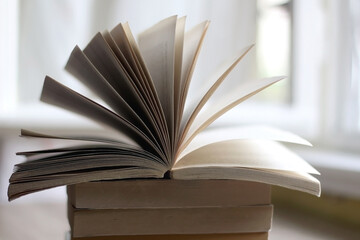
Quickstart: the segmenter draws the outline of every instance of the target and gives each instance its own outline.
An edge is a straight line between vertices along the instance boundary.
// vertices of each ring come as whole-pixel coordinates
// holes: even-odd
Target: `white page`
[[[175,47],[175,52],[174,85],[174,114],[175,114],[174,118],[175,136],[177,136],[178,128],[181,119],[179,115],[180,102],[181,86],[182,72],[183,54],[185,26],[186,17],[182,17],[177,20],[176,28]]]
[[[146,122],[147,127],[145,129],[151,129],[151,136],[154,136],[154,142],[158,143],[159,147],[160,145],[162,149],[165,149],[166,143],[165,138],[162,131],[158,124],[159,123],[157,115],[151,98],[143,80],[139,81],[133,70],[118,47],[110,33],[106,31],[103,36],[107,43],[110,47],[114,53],[119,64],[127,74],[131,83],[132,83],[134,87],[137,91],[136,94],[136,98],[135,97],[131,97],[131,100],[135,100],[140,97],[143,105],[142,108],[143,108],[140,112],[142,117],[145,117],[144,122]],[[123,35],[123,41],[126,41],[126,35]],[[131,48],[130,44],[126,45]],[[141,68],[140,64],[138,64],[138,67]],[[145,132],[143,128],[139,128]]]
[[[158,95],[156,94],[156,90],[154,84],[152,80],[149,72],[146,66],[142,55],[141,55],[139,47],[131,31],[130,27],[128,23],[124,23],[126,24],[122,24],[123,29],[132,49],[134,54],[134,58],[138,67],[140,73],[142,77],[145,82],[145,86],[147,87],[156,111],[154,113],[159,120],[158,120],[160,124],[159,125],[164,132],[166,136],[164,137],[168,137],[167,134],[167,128],[165,118]]]
[[[140,146],[127,136],[125,135],[113,134],[115,133],[107,131],[105,130],[100,133],[102,134],[96,133],[96,136],[92,136],[76,135],[75,134],[71,135],[56,135],[44,133],[41,133],[24,129],[21,129],[21,133],[20,136],[23,137],[45,138],[64,140],[74,140],[82,142],[80,141],[96,142],[100,143],[117,144],[122,146],[127,145],[131,146],[133,148],[140,148]],[[109,138],[110,133],[111,134],[111,138]]]
[[[150,110],[146,108],[147,104],[136,85],[124,68],[124,67],[116,56],[111,48],[102,35],[99,33],[91,40],[83,51],[87,57],[95,67],[112,87],[116,90],[131,108],[145,121],[149,119],[147,116]]]
[[[141,55],[139,47],[131,31],[129,24],[125,23],[126,24],[121,24],[115,28],[112,32],[117,28],[121,27],[124,31],[125,35],[128,40],[132,50],[134,59],[140,75],[142,76],[142,80],[147,88],[152,102],[154,107],[152,113],[156,119],[156,123],[162,135],[162,140],[164,143],[164,147],[169,155],[171,151],[169,134],[163,110],[153,82],[151,78],[150,74],[146,66],[142,55]]]
[[[76,184],[85,182],[105,180],[130,179],[128,178],[161,178],[165,172],[161,169],[149,168],[129,167],[124,168],[114,169],[101,170],[89,172],[74,173],[62,174],[58,174],[43,176],[42,179],[37,179],[37,181],[27,181],[16,183],[10,182],[8,193],[9,201],[13,200],[27,194],[59,186]]]
[[[219,142],[207,145],[192,152],[185,156],[174,165],[173,169],[201,167],[235,167],[259,169],[267,169],[298,172],[303,173],[319,174],[320,173],[304,160],[279,143],[274,141],[262,140],[230,140],[228,141]]]
[[[171,178],[176,179],[184,180],[203,179],[228,179],[258,182],[285,187],[291,189],[306,192],[320,197],[321,192],[321,188],[319,180],[307,173],[302,173],[289,171],[273,170],[265,169],[267,170],[253,169],[247,168],[209,167],[204,168],[184,168],[175,170],[171,172]]]
[[[130,122],[115,113],[95,102],[59,83],[47,76],[44,81],[44,84],[41,96],[41,101],[48,103],[79,114],[87,117],[88,118],[110,127],[128,136],[145,149],[151,152],[156,152],[163,160],[165,158],[161,150],[140,130]]]
[[[267,87],[284,78],[285,77],[271,77],[273,78],[257,79],[259,80],[248,81],[239,85],[239,86],[233,89],[232,91],[225,95],[215,103],[202,111],[195,119],[189,130],[185,136],[179,151],[183,151],[183,150],[197,134],[208,126],[218,118],[225,113],[231,109],[255,94]]]
[[[193,151],[207,145],[218,142],[241,139],[268,140],[280,141],[293,143],[311,146],[311,143],[300,137],[290,132],[270,127],[258,125],[254,125],[252,126],[233,126],[225,127],[210,129],[205,130],[199,133],[184,150],[183,152],[179,153],[177,158],[178,160],[182,158]]]
[[[174,138],[174,78],[175,45],[175,33],[177,20],[177,16],[173,16],[161,21],[149,29],[139,35],[138,39],[139,41],[139,47],[147,68],[153,81],[163,109],[172,142]]]
[[[153,106],[143,79],[143,75],[141,73],[141,67],[137,63],[134,55],[132,49],[130,41],[127,37],[123,24],[119,23],[109,34],[110,35],[105,34],[103,35],[107,36],[107,40],[108,44],[112,42],[111,46],[119,61],[128,74],[130,79],[132,80],[131,83],[137,91],[137,95],[141,97],[149,112],[152,112]]]
[[[178,113],[178,117],[180,120],[180,125],[181,123],[183,114],[186,100],[193,73],[195,68],[202,44],[209,25],[209,21],[204,21],[185,33],[184,41],[183,58],[181,74],[180,95],[180,104]]]
[[[227,61],[220,66],[213,75],[213,77],[206,82],[203,87],[199,92],[194,100],[190,103],[183,116],[182,119],[180,131],[181,132],[182,140],[186,136],[189,129],[192,125],[197,116],[206,103],[222,83],[228,75],[236,66],[246,55],[251,49],[254,45],[251,45],[241,50],[240,54],[237,54],[235,58]]]
[[[151,136],[150,130],[153,130],[148,128],[149,124],[146,125],[139,115],[133,109],[119,94],[95,67],[92,63],[77,45],[73,50],[69,59],[66,65],[65,69],[72,74],[92,91],[102,99],[119,115],[123,117],[140,129],[145,132],[149,136]]]

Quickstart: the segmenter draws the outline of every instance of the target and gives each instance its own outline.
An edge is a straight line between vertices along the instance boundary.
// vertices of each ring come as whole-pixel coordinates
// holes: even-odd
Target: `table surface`
[[[62,203],[37,203],[28,204],[6,203],[0,204],[0,240],[21,240],[25,239],[30,240],[40,240],[44,239],[61,240],[65,240],[65,235],[69,228],[66,215],[66,202]],[[307,215],[280,208],[275,206],[273,225],[272,229],[269,235],[270,240],[275,240],[289,239],[290,235],[292,240],[303,239],[322,239],[326,240],[337,239],[360,239],[360,230],[344,227],[323,221]]]

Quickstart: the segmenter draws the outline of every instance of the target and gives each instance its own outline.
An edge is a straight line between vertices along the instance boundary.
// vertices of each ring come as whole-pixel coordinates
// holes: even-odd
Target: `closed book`
[[[73,237],[117,236],[118,235],[171,235],[182,234],[218,234],[241,233],[267,232],[271,229],[271,224],[273,209],[273,205],[260,205],[256,206],[220,207],[199,207],[177,208],[154,208],[132,209],[76,209],[69,205],[69,218]]]
[[[140,179],[136,180],[104,181],[83,183],[68,186],[68,197],[70,204],[76,208],[105,209],[130,208],[161,208],[184,207],[204,207],[254,205],[263,205],[270,204],[271,198],[271,190],[270,185],[256,182],[233,180],[184,180],[162,179]]]
[[[191,235],[187,234],[175,235],[156,235],[122,236],[107,236],[91,237],[71,238],[70,234],[68,235],[67,240],[268,240],[268,235],[267,231],[262,233],[247,233],[225,234],[195,234]]]

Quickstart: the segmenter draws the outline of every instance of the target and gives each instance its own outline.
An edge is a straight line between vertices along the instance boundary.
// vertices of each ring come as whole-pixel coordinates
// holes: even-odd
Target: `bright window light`
[[[286,0],[259,0],[257,3],[257,39],[256,43],[257,75],[261,77],[279,76],[277,75],[287,76],[287,79],[275,85],[271,88],[258,96],[258,100],[263,100],[284,103],[290,103],[291,97],[291,70],[292,26],[292,1]]]

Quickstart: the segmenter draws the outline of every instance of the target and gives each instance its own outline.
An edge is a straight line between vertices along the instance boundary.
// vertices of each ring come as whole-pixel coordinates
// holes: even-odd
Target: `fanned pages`
[[[180,100],[180,107],[179,112],[177,117],[180,119],[180,124],[182,124],[183,117],[183,113],[188,92],[193,73],[195,68],[196,62],[198,58],[203,41],[209,25],[209,21],[205,21],[199,24],[193,28],[185,34],[183,56],[183,61],[181,77]]]
[[[139,35],[139,46],[147,67],[154,83],[158,95],[165,115],[171,142],[173,145],[174,139],[174,88],[175,56],[176,25],[177,22],[177,16],[173,16],[164,20],[163,20]]]
[[[184,41],[185,21],[186,19],[187,18],[183,17],[177,20],[175,39],[175,53],[174,76],[174,129],[174,139],[176,142],[178,133],[178,132],[180,121],[179,117],[180,99],[181,90],[182,74],[183,51],[184,45]],[[173,147],[177,146],[175,141]]]
[[[148,116],[151,120],[147,123],[152,125],[160,139],[159,140],[163,146],[163,147],[168,159],[171,153],[170,141],[167,126],[165,123],[165,117],[161,107],[160,101],[156,94],[151,78],[146,68],[143,60],[141,56],[137,45],[134,40],[128,24],[119,24],[111,31],[110,35],[105,34],[107,41],[113,44],[114,51],[119,60],[127,71],[137,88],[144,96],[145,107],[149,116]]]
[[[243,50],[239,57],[236,57],[234,61],[229,64],[228,63],[224,64],[221,69],[217,71],[214,75],[216,81],[212,80],[208,81],[203,89],[197,96],[188,109],[183,119],[181,129],[180,129],[182,136],[182,140],[187,134],[193,122],[196,118],[199,113],[206,103],[222,83],[228,75],[250,50],[254,46],[252,45]],[[222,68],[225,66],[225,69]],[[222,74],[219,76],[217,75]]]
[[[196,118],[195,117],[194,122],[190,123],[189,130],[184,132],[184,138],[179,150],[182,151],[191,141],[198,133],[207,127],[218,118],[225,113],[231,109],[255,94],[260,91],[280,80],[285,77],[274,77],[272,78],[262,79],[253,81],[249,81],[244,84],[238,86],[232,90],[228,92],[228,94],[205,110]]]
[[[241,50],[237,56],[226,63],[208,79],[197,84],[205,87],[192,97],[193,102],[187,102],[189,90],[191,86],[192,77],[204,38],[209,26],[209,21],[205,21],[185,31],[185,17],[172,16],[161,21],[140,34],[137,42],[131,31],[128,23],[120,23],[111,30],[96,34],[84,49],[77,46],[73,49],[65,68],[69,72],[105,103],[106,107],[82,95],[48,76],[45,77],[41,98],[43,102],[74,112],[107,127],[108,135],[70,134],[38,132],[30,130],[21,130],[21,136],[30,139],[46,138],[61,144],[56,147],[22,151],[17,153],[27,159],[23,162],[16,165],[9,181],[8,198],[12,200],[27,194],[59,186],[95,181],[115,180],[139,178],[209,179],[230,179],[250,181],[277,185],[310,193],[319,196],[321,191],[319,181],[311,175],[319,174],[312,166],[278,142],[285,142],[312,146],[309,142],[291,133],[264,126],[228,126],[224,128],[206,128],[222,115],[255,94],[284,78],[276,77],[246,81],[230,82],[232,90],[220,96],[214,94],[230,73],[244,58],[254,45],[250,45]]]

